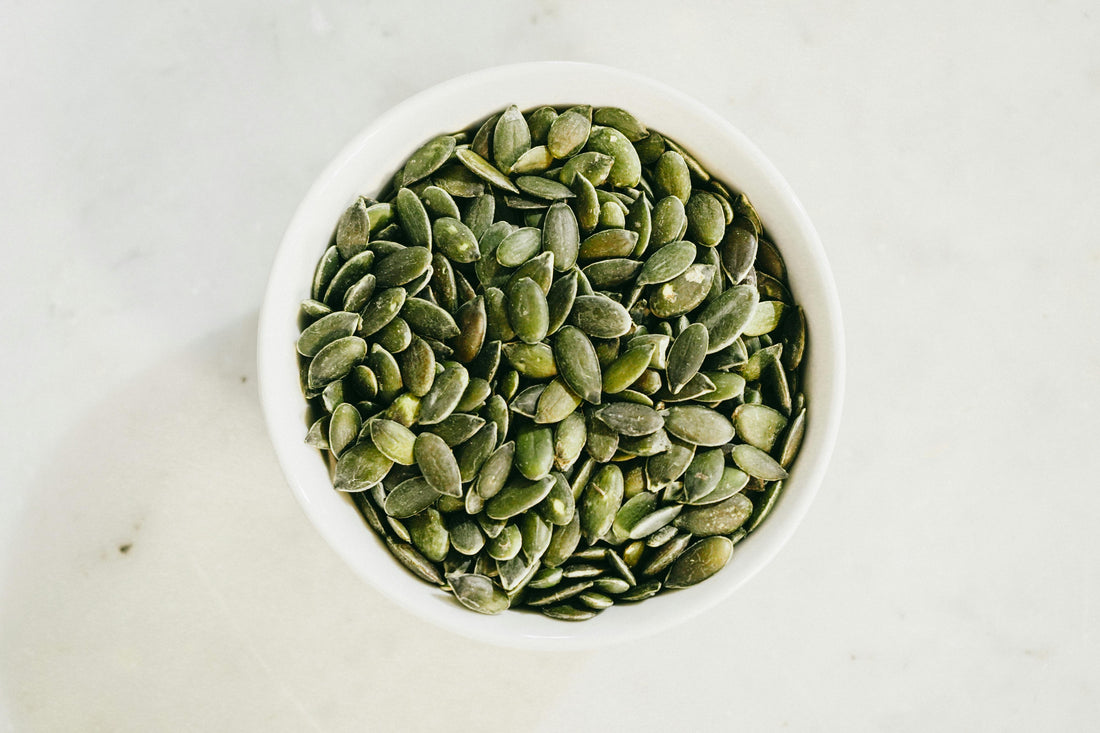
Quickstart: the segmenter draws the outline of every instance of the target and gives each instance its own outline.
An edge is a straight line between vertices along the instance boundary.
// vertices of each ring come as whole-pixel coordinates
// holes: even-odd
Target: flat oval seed
[[[733,226],[728,227],[719,249],[722,265],[731,281],[736,284],[741,283],[752,268],[757,254],[758,242],[756,234],[750,229],[740,226],[735,222]]]
[[[638,521],[654,511],[657,505],[658,497],[656,493],[643,491],[631,497],[625,501],[617,512],[612,525],[613,536],[625,538]]]
[[[495,447],[497,438],[497,427],[495,423],[488,422],[475,435],[463,444],[457,457],[458,468],[461,479],[464,483],[472,481],[477,477],[479,471]]]
[[[702,498],[715,489],[723,475],[725,464],[725,459],[721,449],[715,449],[697,453],[685,472],[683,482],[683,488],[689,502]]]
[[[450,526],[449,534],[452,547],[461,554],[469,556],[477,555],[483,548],[485,544],[485,538],[475,521],[468,518],[462,518]]]
[[[751,476],[766,481],[782,480],[788,477],[787,471],[769,455],[760,449],[748,444],[740,444],[733,448],[731,456],[738,467]]]
[[[478,260],[481,255],[477,239],[472,230],[457,218],[447,216],[437,219],[432,226],[433,237],[436,245],[450,260],[460,263],[469,263]]]
[[[559,330],[554,342],[554,353],[560,375],[566,384],[583,399],[592,404],[599,404],[601,400],[602,384],[601,371],[595,348],[589,338],[578,327],[566,326]]]
[[[630,206],[625,221],[626,228],[638,234],[638,240],[633,253],[633,257],[640,257],[648,250],[652,233],[652,215],[648,198],[644,193]]]
[[[532,279],[538,284],[543,293],[547,294],[552,285],[554,276],[553,261],[553,253],[545,252],[531,258],[517,269],[510,278],[508,284],[508,290],[516,282],[525,277]]]
[[[322,317],[302,331],[296,344],[298,352],[304,356],[311,357],[315,356],[327,345],[339,339],[354,335],[360,324],[361,320],[357,313],[338,311]]]
[[[684,203],[674,196],[667,196],[657,201],[652,216],[652,229],[651,238],[652,246],[659,247],[678,240],[688,225]]]
[[[615,161],[607,178],[611,185],[620,188],[630,188],[638,185],[641,179],[641,163],[636,150],[624,134],[613,128],[607,127],[593,127],[586,145],[586,150],[598,152],[611,156]]]
[[[571,322],[590,336],[598,338],[614,338],[627,334],[633,325],[629,312],[620,304],[603,295],[578,295],[575,299],[570,318]]]
[[[670,568],[665,584],[666,588],[682,588],[696,584],[712,576],[724,567],[732,555],[733,545],[727,537],[711,537],[700,541],[689,547],[677,558]]]
[[[709,293],[715,273],[715,267],[711,265],[692,264],[682,274],[658,287],[648,302],[653,315],[662,318],[670,318],[688,313],[701,304]]]
[[[413,336],[407,323],[402,318],[398,317],[393,319],[375,334],[374,341],[392,354],[396,354],[405,350],[411,343]]]
[[[699,405],[677,405],[670,408],[665,419],[665,428],[672,435],[694,445],[712,447],[720,446],[730,442],[734,436],[734,427],[728,418],[713,410]]]
[[[643,517],[634,523],[633,527],[629,530],[628,537],[633,540],[639,540],[650,536],[655,532],[669,525],[680,513],[683,509],[682,505],[677,504],[660,508]]]
[[[516,105],[510,105],[501,115],[495,125],[492,140],[493,158],[499,169],[508,173],[520,157],[531,148],[532,143],[530,130],[526,120]]]
[[[578,257],[580,242],[579,227],[576,216],[568,204],[558,202],[550,206],[544,218],[541,239],[541,246],[543,251],[552,253],[554,257],[554,266],[556,270],[563,272],[572,268]]]
[[[543,564],[548,567],[557,567],[570,558],[579,543],[581,536],[579,513],[575,511],[572,518],[568,523],[553,527],[550,543],[542,558]]]
[[[520,342],[514,342],[502,345],[502,351],[514,369],[525,376],[537,379],[548,379],[558,375],[558,370],[551,347],[544,343],[529,344]]]
[[[561,568],[541,567],[527,586],[533,589],[546,589],[556,586],[562,579],[563,576]]]
[[[487,329],[487,315],[484,297],[479,295],[461,306],[455,316],[456,324],[460,330],[459,334],[454,340],[454,359],[462,363],[469,363],[478,355],[483,345]]]
[[[311,287],[311,299],[319,302],[323,300],[331,281],[340,268],[341,264],[341,256],[337,246],[331,246],[323,254],[315,269]]]
[[[618,449],[619,435],[616,431],[601,420],[597,419],[593,416],[586,425],[587,433],[587,442],[586,447],[589,454],[595,461],[602,463],[610,461]]]
[[[658,575],[667,569],[683,552],[691,542],[693,538],[691,534],[679,534],[661,545],[645,567],[641,571],[641,575],[646,576]]]
[[[613,128],[619,131],[632,142],[637,142],[647,137],[649,133],[645,126],[630,113],[618,107],[605,107],[593,111],[593,123]]]
[[[502,561],[507,561],[517,556],[521,549],[522,538],[518,527],[514,525],[506,525],[501,533],[491,539],[487,544],[487,551],[490,557]]]
[[[319,350],[310,363],[307,372],[307,385],[309,390],[318,392],[330,383],[346,376],[352,368],[366,357],[367,351],[366,341],[353,335],[332,341]]]
[[[654,181],[657,190],[665,196],[674,196],[686,205],[690,199],[691,191],[691,176],[690,171],[683,157],[678,153],[670,150],[662,154],[655,164]]]
[[[401,179],[402,186],[407,186],[430,175],[440,168],[451,156],[456,146],[456,139],[449,135],[441,135],[430,140],[414,152],[405,164],[401,174]]]
[[[406,300],[401,310],[401,316],[406,320],[413,331],[423,337],[435,339],[439,341],[446,341],[459,335],[460,331],[452,315],[436,304],[422,298],[413,297]]]
[[[441,217],[461,218],[461,213],[452,196],[440,187],[432,185],[425,188],[421,193],[421,198],[430,216]]]
[[[581,496],[577,511],[580,516],[581,532],[591,546],[610,530],[623,499],[624,485],[622,473],[618,466],[610,464],[603,466],[600,470],[588,483]]]
[[[366,249],[370,231],[370,219],[367,212],[367,205],[361,197],[343,213],[337,225],[336,240],[336,247],[344,259],[349,259]]]
[[[527,344],[538,344],[546,335],[549,323],[549,314],[546,296],[536,282],[530,278],[521,278],[508,291],[508,313],[510,325],[520,339]]]
[[[495,197],[490,194],[484,194],[473,199],[468,205],[463,221],[479,241],[479,245],[481,239],[495,220]],[[484,252],[479,246],[479,251]]]
[[[549,151],[555,158],[564,159],[580,151],[585,145],[588,140],[591,127],[590,119],[573,110],[568,110],[556,117],[550,127],[547,136],[547,147]]]
[[[797,454],[801,444],[805,428],[806,409],[802,408],[798,412],[796,417],[791,421],[781,447],[779,463],[784,469],[789,468]]]
[[[542,173],[551,167],[554,163],[554,159],[545,146],[539,145],[530,149],[521,155],[512,168],[512,173],[519,174]]]
[[[361,417],[358,410],[353,406],[347,403],[338,404],[333,412],[329,429],[329,436],[328,440],[332,453],[338,457],[350,444],[354,442],[359,433],[362,423]]]
[[[621,228],[619,229],[605,229],[591,235],[581,243],[579,251],[579,260],[594,260],[618,257],[626,257],[632,254],[638,239],[638,233]]]
[[[574,412],[563,419],[555,428],[555,440],[554,444],[555,464],[560,470],[565,470],[574,464],[584,447],[587,440],[587,432],[583,415],[578,412]]]
[[[742,404],[734,411],[733,418],[738,437],[745,442],[765,452],[770,452],[776,440],[787,424],[788,420],[783,414],[765,405],[753,404]]]
[[[558,331],[564,323],[573,307],[577,292],[578,274],[574,271],[556,279],[550,287],[547,293],[548,321],[547,334],[552,334]]]
[[[590,609],[584,609],[566,604],[559,604],[550,606],[540,609],[543,614],[553,619],[567,621],[582,621],[590,619],[597,615],[598,611]]]
[[[451,414],[457,406],[469,384],[469,375],[465,368],[457,364],[443,370],[434,380],[431,388],[421,401],[419,422],[424,425],[431,425],[439,422]]]
[[[563,525],[570,522],[575,512],[575,500],[568,484],[561,473],[554,474],[555,483],[548,495],[535,508],[545,520],[553,525]]]
[[[377,286],[385,288],[400,286],[411,282],[426,272],[432,262],[432,252],[425,247],[408,247],[382,258],[375,266],[373,272],[375,276]]]
[[[516,180],[516,184],[524,193],[536,198],[556,201],[575,197],[575,193],[567,186],[559,182],[539,176],[519,176]]]
[[[673,279],[684,273],[694,263],[696,256],[696,248],[693,243],[685,241],[677,241],[663,246],[651,255],[645,263],[639,273],[636,282],[636,286],[641,286],[664,283]]]
[[[437,563],[443,561],[450,547],[449,535],[438,510],[430,508],[408,519],[406,525],[413,545],[429,560]]]
[[[518,194],[519,190],[508,177],[496,168],[483,157],[471,149],[460,147],[455,150],[455,156],[464,167],[472,174],[498,188]],[[453,195],[458,195],[455,190],[448,187],[436,177],[436,183]],[[479,195],[482,191],[471,189],[467,195]]]
[[[664,425],[664,419],[658,411],[645,405],[626,402],[615,402],[597,410],[594,414],[596,418],[621,435],[632,437],[638,437],[648,435],[657,431]]]
[[[706,247],[715,247],[723,238],[726,225],[724,212],[717,198],[711,193],[700,191],[693,192],[685,205],[685,209],[688,222],[688,234],[693,240]]]
[[[374,444],[380,452],[392,461],[404,465],[411,465],[415,462],[414,451],[414,445],[417,436],[406,427],[394,421],[383,419],[375,419],[370,421],[370,437]]]
[[[387,546],[396,559],[411,572],[427,582],[439,585],[443,583],[444,579],[435,566],[411,545],[404,542],[397,542],[387,538]]]
[[[524,227],[515,230],[506,236],[495,251],[495,256],[498,263],[505,267],[517,267],[538,253],[541,247],[542,232],[538,229],[533,227]]]
[[[368,273],[346,290],[343,301],[343,309],[346,311],[360,311],[367,304],[374,293],[376,286],[376,279],[373,274]]]
[[[596,227],[598,223],[600,210],[600,203],[596,189],[590,181],[583,176],[575,176],[573,186],[577,194],[573,204],[578,223],[582,231],[590,231]]]
[[[482,466],[477,479],[476,488],[477,492],[482,498],[487,500],[493,498],[504,486],[512,469],[515,447],[514,441],[508,441],[495,450],[486,460]]]
[[[549,383],[540,395],[535,415],[535,422],[539,424],[551,424],[559,422],[569,415],[573,413],[582,402],[582,398],[565,384],[560,377]]]
[[[394,287],[382,291],[376,294],[361,312],[361,324],[357,333],[361,336],[366,337],[375,334],[396,317],[403,307],[407,297],[406,289],[399,287]]]
[[[370,251],[363,251],[350,258],[340,267],[332,278],[325,292],[323,300],[327,306],[335,309],[342,305],[346,291],[363,277],[371,271],[376,254]]]
[[[517,434],[514,464],[517,470],[526,478],[533,481],[541,479],[548,475],[553,465],[553,434],[551,428],[537,425],[528,425],[520,428]]]
[[[572,185],[578,175],[585,178],[594,186],[601,186],[606,180],[615,161],[611,156],[596,152],[586,152],[571,156],[559,172],[559,180],[566,185]]]
[[[456,458],[443,439],[431,432],[424,432],[416,437],[414,445],[415,460],[425,480],[440,494],[459,497],[462,493],[460,472]]]
[[[687,507],[674,521],[675,526],[696,536],[728,535],[742,526],[751,516],[753,509],[752,503],[744,494],[738,493],[723,501],[713,505]]]
[[[392,467],[393,462],[385,456],[368,440],[361,440],[356,445],[344,451],[337,462],[333,480],[334,488],[339,491],[349,492],[364,491],[379,483]]]
[[[425,340],[414,336],[409,347],[401,352],[400,371],[403,383],[408,392],[418,397],[423,397],[428,394],[434,382],[436,361],[434,352]]]
[[[507,594],[493,583],[491,579],[484,575],[468,574],[448,576],[448,581],[457,599],[463,606],[479,613],[490,615],[501,613],[509,607],[510,603]]]
[[[522,513],[533,507],[543,500],[553,487],[554,483],[553,477],[547,476],[537,481],[529,481],[521,479],[514,483],[510,483],[488,501],[485,507],[485,513],[490,519],[505,520]]]
[[[609,290],[618,289],[634,278],[642,266],[640,261],[627,258],[610,258],[594,262],[584,268],[583,272],[593,287],[599,290]]]
[[[394,202],[395,213],[409,244],[430,248],[432,243],[432,228],[426,209],[418,196],[410,188],[401,188],[397,193]]]
[[[708,351],[708,333],[706,327],[699,323],[693,323],[680,333],[674,341],[669,351],[666,372],[669,389],[673,394],[677,394],[698,372]]]
[[[602,383],[603,391],[609,394],[620,393],[636,381],[650,364],[657,346],[651,343],[644,343],[628,349],[620,356],[603,372]]]
[[[751,337],[770,333],[778,327],[788,306],[780,301],[763,301],[758,303],[743,331],[744,335]]]

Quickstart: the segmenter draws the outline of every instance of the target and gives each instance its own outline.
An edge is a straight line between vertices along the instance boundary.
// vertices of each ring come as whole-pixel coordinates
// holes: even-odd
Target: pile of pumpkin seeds
[[[329,456],[335,489],[350,493],[363,516],[405,567],[474,611],[490,614],[524,606],[556,619],[584,620],[617,603],[635,602],[705,580],[728,563],[736,543],[759,526],[777,502],[805,430],[806,404],[798,385],[806,337],[804,316],[788,289],[785,264],[748,199],[713,178],[687,150],[618,108],[540,107],[525,114],[514,105],[467,131],[437,136],[415,151],[377,199],[360,197],[342,215],[301,308],[302,330],[298,343],[303,388],[312,413],[306,441]]]

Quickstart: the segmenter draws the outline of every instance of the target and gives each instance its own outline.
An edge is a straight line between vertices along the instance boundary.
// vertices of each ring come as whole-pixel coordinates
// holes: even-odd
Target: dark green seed
[[[441,341],[445,341],[459,335],[460,331],[452,315],[436,304],[422,298],[408,298],[401,309],[401,315],[408,323],[411,329],[420,336]]]
[[[519,176],[516,180],[516,185],[525,193],[532,197],[554,201],[576,197],[574,192],[567,185],[539,176]]]
[[[337,462],[333,480],[334,487],[339,491],[349,492],[364,491],[379,483],[393,465],[392,461],[384,455],[368,440],[360,440],[357,444],[344,451]]]
[[[432,228],[426,209],[418,196],[410,188],[401,188],[397,193],[394,204],[397,217],[410,245],[430,248],[432,243]]]
[[[445,369],[435,377],[431,388],[421,401],[419,422],[424,425],[429,425],[438,423],[452,413],[461,399],[469,383],[469,376],[467,370],[458,364]]]
[[[578,223],[582,231],[590,231],[596,227],[598,223],[600,210],[600,202],[595,188],[591,182],[583,176],[575,176],[573,186],[577,194],[577,198],[573,203]]]
[[[458,362],[469,363],[478,355],[483,345],[487,329],[487,315],[484,297],[478,296],[459,307],[454,320],[460,332],[454,339],[454,357]]]
[[[572,110],[568,110],[557,117],[550,126],[547,135],[547,148],[555,158],[564,159],[580,151],[585,145],[588,140],[591,127],[590,119]]]
[[[619,131],[632,142],[637,142],[645,138],[649,133],[645,126],[627,111],[616,107],[606,107],[595,110],[593,114],[593,123],[613,128]]]
[[[628,333],[633,325],[630,315],[623,306],[607,297],[596,295],[588,296],[578,295],[575,299],[571,315],[571,322],[590,336],[598,338],[614,338]]]
[[[543,251],[552,253],[554,258],[554,269],[563,272],[572,268],[577,259],[580,245],[579,226],[575,215],[569,205],[564,203],[554,203],[547,211],[543,224],[541,239],[541,246]]]
[[[645,436],[655,432],[663,426],[665,420],[660,413],[652,408],[639,404],[624,402],[615,402],[597,410],[594,414],[596,418],[621,435],[631,437]]]
[[[505,267],[518,267],[540,251],[542,234],[539,229],[532,227],[523,227],[514,231],[507,235],[496,249],[495,254],[498,263]]]
[[[320,349],[309,364],[307,375],[307,385],[310,390],[320,391],[328,384],[346,376],[352,368],[366,357],[367,350],[366,343],[363,339],[353,336],[349,336],[332,341]]]
[[[393,319],[375,334],[374,340],[389,352],[395,354],[404,351],[411,343],[413,336],[407,323],[399,317]]]
[[[553,487],[554,479],[550,476],[546,476],[536,481],[529,481],[522,479],[514,480],[508,484],[488,501],[485,507],[485,513],[490,519],[505,520],[522,513],[533,507],[543,500]]]
[[[496,446],[497,436],[497,426],[491,422],[485,424],[474,436],[464,443],[457,457],[458,468],[462,482],[469,482],[474,480],[485,462]]]
[[[448,135],[442,135],[432,139],[419,148],[409,159],[405,164],[401,174],[402,186],[407,186],[430,175],[440,168],[451,157],[456,145],[455,137]]]
[[[416,463],[425,479],[440,494],[452,496],[462,496],[462,490],[459,466],[453,453],[442,438],[430,432],[423,432],[415,438],[414,451]]]
[[[527,425],[520,428],[517,434],[514,464],[519,473],[531,481],[540,480],[547,476],[553,466],[554,449],[553,444],[553,433],[550,427],[535,425]]]
[[[509,178],[491,164],[482,156],[470,149],[458,147],[455,152],[456,159],[473,175],[499,188],[518,194],[518,190]],[[481,195],[482,189],[465,183],[461,189],[468,196]],[[453,195],[464,195],[457,192],[437,177],[435,182]]]
[[[483,575],[469,574],[463,574],[448,577],[448,581],[457,599],[463,606],[479,613],[491,615],[500,613],[507,609],[510,603],[507,595],[493,583],[491,579]]]
[[[753,503],[741,493],[737,493],[724,501],[709,505],[687,507],[674,521],[675,526],[696,536],[728,535],[742,526],[751,516],[753,509]]]
[[[713,194],[702,191],[693,192],[685,205],[685,209],[688,222],[688,233],[693,240],[706,247],[715,247],[722,239],[725,232],[725,215],[721,205],[718,200]]]
[[[570,388],[586,401],[592,404],[599,404],[601,399],[602,381],[600,366],[595,350],[589,338],[578,327],[566,326],[560,329],[555,339],[554,346],[555,359],[562,378]]]
[[[624,485],[621,469],[616,465],[610,464],[602,467],[588,483],[582,494],[577,510],[580,516],[582,533],[589,544],[593,544],[610,530],[623,499]]]
[[[508,309],[509,321],[517,336],[526,344],[538,344],[546,335],[549,322],[549,316],[546,296],[536,282],[530,278],[521,278],[508,291]]]
[[[309,357],[316,356],[322,348],[339,339],[348,337],[353,335],[359,327],[361,320],[357,313],[337,311],[321,318],[302,331],[297,342],[297,349],[300,354]]]
[[[493,498],[504,487],[512,468],[514,457],[515,445],[513,441],[508,441],[495,450],[485,461],[482,466],[476,482],[477,493],[484,499],[488,500]]]
[[[492,145],[494,161],[500,170],[508,172],[521,155],[531,148],[531,134],[527,123],[517,106],[511,105],[500,116],[494,127]]]
[[[550,379],[558,374],[557,366],[550,346],[544,343],[528,344],[520,342],[515,342],[502,345],[502,350],[512,367],[525,376],[537,379]]]
[[[451,260],[458,263],[472,263],[481,257],[477,239],[472,230],[457,218],[446,216],[436,220],[432,226],[434,240],[439,249]]]
[[[636,187],[641,179],[641,164],[636,150],[624,134],[613,128],[593,126],[584,149],[610,155],[614,160],[608,179],[611,185],[621,188]]]
[[[674,279],[659,286],[649,300],[649,305],[653,315],[662,318],[669,318],[689,313],[703,302],[710,290],[715,271],[712,265],[693,264]]]
[[[452,196],[438,186],[428,186],[421,193],[421,198],[430,216],[439,217],[451,217],[457,219],[461,217],[461,213]]]
[[[652,213],[652,228],[651,241],[653,247],[660,247],[671,242],[678,240],[687,226],[686,210],[682,201],[674,196],[666,196],[658,201]]]
[[[734,427],[728,418],[713,410],[699,405],[677,405],[670,408],[665,419],[665,427],[670,434],[694,445],[712,447],[720,446],[730,442],[734,436]]]
[[[687,548],[675,561],[670,568],[664,585],[669,588],[681,588],[696,584],[710,577],[723,568],[731,557],[733,548],[732,542],[727,537],[709,537],[698,542]]]
[[[361,324],[357,333],[364,338],[376,333],[392,320],[402,311],[407,299],[407,294],[404,288],[395,287],[378,292],[364,308],[361,312]]]

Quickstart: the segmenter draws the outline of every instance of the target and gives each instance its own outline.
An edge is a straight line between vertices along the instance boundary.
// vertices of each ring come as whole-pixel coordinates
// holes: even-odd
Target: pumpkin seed
[[[515,342],[502,345],[502,351],[514,369],[528,377],[538,379],[548,379],[558,375],[558,370],[551,347],[543,343],[530,344],[519,342]]]
[[[726,226],[725,214],[717,198],[713,194],[703,191],[695,191],[685,203],[685,211],[688,222],[688,233],[693,240],[706,247],[715,247],[722,241]]]
[[[738,467],[751,476],[766,481],[772,481],[786,479],[788,475],[787,471],[769,455],[760,449],[748,444],[741,444],[734,447],[731,453],[732,458]]]
[[[396,542],[387,538],[386,543],[389,550],[402,565],[419,577],[427,582],[439,585],[444,582],[443,577],[434,565],[411,545],[404,542]]]
[[[531,148],[521,155],[512,167],[512,172],[518,174],[542,173],[551,167],[554,163],[554,159],[545,145],[540,145]]]
[[[556,586],[562,580],[562,568],[542,566],[527,586],[533,589],[546,589]]]
[[[550,476],[546,476],[536,481],[530,481],[522,479],[515,479],[497,493],[486,503],[485,510],[486,515],[492,519],[505,520],[522,513],[535,506],[545,498],[553,487],[554,479]]]
[[[394,463],[385,456],[369,441],[361,441],[344,451],[337,462],[333,480],[334,486],[338,491],[351,492],[367,490],[382,480]]]
[[[451,414],[457,406],[469,383],[469,376],[466,368],[456,364],[443,370],[434,380],[431,388],[421,401],[419,422],[424,425],[431,425],[439,422]]]
[[[549,130],[553,122],[557,118],[558,113],[553,107],[545,106],[535,109],[526,116],[533,141],[541,144],[546,142]]]
[[[454,413],[435,424],[430,426],[429,430],[443,439],[449,447],[455,447],[463,443],[479,431],[486,422],[483,418],[474,415],[459,413]]]
[[[345,291],[343,302],[343,309],[346,311],[359,311],[363,309],[373,295],[376,287],[376,279],[373,274],[369,273],[361,278]]]
[[[401,316],[407,321],[410,328],[420,336],[441,341],[446,341],[459,335],[460,331],[452,315],[436,304],[422,298],[408,298],[401,309]]]
[[[467,363],[473,360],[481,350],[487,330],[487,315],[484,296],[477,296],[460,307],[455,316],[455,322],[460,331],[454,341],[454,356],[457,361]]]
[[[339,339],[352,336],[359,327],[361,320],[358,314],[339,311],[322,317],[302,331],[297,342],[297,351],[304,356],[314,357],[327,345]]]
[[[572,518],[575,511],[575,500],[568,484],[563,475],[559,473],[553,474],[555,482],[547,496],[535,508],[543,518],[552,525],[563,525],[568,523]]]
[[[601,230],[589,236],[581,243],[579,251],[579,259],[584,260],[606,259],[616,257],[622,258],[632,254],[639,238],[637,233],[629,230],[618,228]]]
[[[307,375],[307,385],[310,390],[319,391],[329,384],[346,376],[356,364],[365,358],[367,351],[366,341],[353,335],[332,341],[321,348],[309,363]]]
[[[517,106],[511,105],[501,114],[494,127],[492,139],[493,158],[500,170],[508,172],[521,155],[531,148],[531,134],[527,123]]]
[[[563,382],[560,377],[551,382],[540,394],[535,416],[535,422],[541,424],[550,424],[559,422],[574,412],[581,403],[581,397]]]
[[[460,147],[455,150],[455,156],[458,160],[470,173],[496,187],[518,194],[519,190],[506,175],[496,168],[487,160],[472,149]],[[471,196],[478,195],[482,192],[471,185],[461,189],[470,192],[465,195]],[[436,178],[436,183],[453,195],[460,195],[446,185],[447,183]]]
[[[451,575],[447,579],[458,601],[464,606],[479,613],[491,615],[501,613],[509,607],[510,603],[507,595],[499,588],[487,576],[474,574]]]
[[[401,312],[408,296],[404,288],[397,287],[387,289],[375,294],[361,312],[361,323],[356,334],[365,338],[378,332]]]
[[[507,234],[495,251],[495,256],[499,264],[505,267],[518,267],[540,251],[542,234],[536,227],[524,227]]]
[[[660,318],[669,318],[685,314],[693,310],[703,302],[709,292],[716,269],[711,265],[692,264],[682,274],[659,286],[649,300],[649,305],[653,314]]]
[[[584,447],[587,440],[587,432],[583,415],[578,412],[573,412],[556,425],[554,433],[554,448],[555,464],[559,469],[564,470],[572,466],[579,456]]]
[[[438,510],[429,508],[419,514],[409,518],[406,523],[413,545],[424,557],[433,562],[442,562],[450,547],[449,535]]]
[[[674,394],[678,393],[697,373],[702,364],[708,349],[708,334],[707,329],[702,323],[696,323],[689,326],[680,333],[672,344],[669,352],[666,372],[669,390]]]
[[[575,193],[567,186],[559,182],[539,176],[519,176],[516,180],[516,185],[525,193],[535,198],[556,201],[575,197]]]
[[[510,560],[519,554],[522,544],[522,537],[518,527],[510,524],[505,526],[503,531],[487,543],[487,551],[489,556],[499,561],[505,561]]]
[[[462,496],[460,472],[456,458],[443,439],[431,432],[424,432],[416,437],[414,445],[415,460],[425,480],[440,494],[454,496]]]
[[[581,231],[590,231],[596,227],[599,221],[600,203],[596,188],[585,176],[575,176],[572,184],[577,195],[573,205]]]
[[[571,156],[562,168],[559,174],[559,179],[561,183],[569,186],[573,185],[577,176],[583,176],[594,186],[600,186],[604,184],[611,170],[614,160],[611,156],[596,152],[586,152]]]
[[[735,410],[733,415],[735,428],[739,438],[749,444],[765,452],[770,452],[776,440],[788,423],[787,418],[779,412],[765,405],[759,404],[742,404]]]
[[[779,325],[787,308],[785,304],[779,301],[763,301],[758,303],[743,331],[746,336],[760,336],[774,331]]]
[[[517,433],[514,466],[525,478],[534,481],[546,477],[553,465],[553,434],[551,428],[543,426],[530,424],[521,427]]]
[[[369,422],[371,440],[379,451],[387,458],[396,463],[404,465],[411,465],[415,462],[414,451],[413,447],[417,436],[406,427],[396,422],[385,419],[374,419]]]
[[[547,135],[547,147],[549,151],[555,158],[564,159],[580,151],[585,145],[588,140],[591,127],[591,122],[589,118],[573,110],[568,110],[557,116],[550,126]]]
[[[471,482],[477,477],[480,470],[496,446],[497,436],[497,427],[495,423],[488,422],[478,432],[462,445],[457,457],[457,462],[460,478],[463,483]]]
[[[374,338],[377,343],[393,355],[405,350],[411,343],[413,336],[407,322],[397,316],[376,333]]]
[[[644,436],[654,433],[664,425],[664,419],[660,413],[652,408],[641,404],[622,402],[614,402],[594,412],[595,417],[622,436],[634,437]]]
[[[728,418],[713,410],[699,405],[677,405],[670,408],[665,419],[665,429],[674,436],[694,445],[711,447],[720,446],[730,442],[734,436],[734,427]]]
[[[403,384],[410,393],[418,397],[423,397],[428,394],[434,382],[436,361],[434,353],[426,341],[418,337],[413,337],[409,347],[401,352],[400,373]]]
[[[616,107],[606,107],[595,110],[593,114],[593,123],[613,128],[619,131],[632,142],[637,142],[645,138],[649,133],[645,126],[627,111]]]
[[[689,201],[692,189],[691,184],[691,174],[683,156],[677,152],[670,150],[662,154],[655,163],[654,182],[657,192],[667,196],[674,196],[686,205]]]
[[[508,441],[496,449],[483,463],[476,482],[476,491],[482,498],[487,500],[493,498],[504,486],[512,469],[515,447],[514,441]]]
[[[579,295],[575,298],[571,316],[572,323],[589,336],[599,338],[614,338],[628,333],[633,324],[630,315],[622,305],[602,295]]]
[[[441,135],[430,140],[413,153],[405,164],[401,176],[403,186],[407,186],[430,175],[440,168],[451,157],[456,145],[456,139],[449,135]]]
[[[651,242],[653,246],[658,248],[680,239],[681,233],[687,229],[687,221],[686,210],[683,202],[674,196],[667,196],[658,200],[652,213],[652,223]]]
[[[512,328],[520,339],[527,344],[538,344],[546,335],[549,323],[549,315],[546,297],[542,290],[534,280],[525,277],[516,282],[507,293],[508,317]]]
[[[611,156],[615,160],[607,179],[614,187],[625,188],[637,186],[641,178],[641,163],[637,153],[630,141],[624,134],[611,127],[592,126],[585,149]]]
[[[669,573],[665,581],[665,586],[669,588],[682,588],[699,583],[713,575],[724,567],[732,555],[733,545],[727,537],[708,537],[687,548],[676,560],[669,569]]]
[[[656,493],[648,492],[642,492],[635,495],[626,500],[618,510],[612,524],[612,531],[614,535],[625,538],[640,520],[654,511],[657,505],[658,497]]]
[[[617,465],[604,465],[592,478],[584,490],[577,508],[581,521],[581,531],[590,546],[610,530],[622,501],[624,488],[622,472]]]

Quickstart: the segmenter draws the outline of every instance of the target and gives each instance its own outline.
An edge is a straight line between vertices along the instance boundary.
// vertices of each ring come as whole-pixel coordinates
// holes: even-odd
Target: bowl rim
[[[761,151],[731,122],[691,96],[647,76],[613,67],[579,62],[543,61],[490,67],[449,79],[408,97],[379,115],[343,146],[310,187],[287,226],[272,265],[259,320],[257,342],[258,385],[267,428],[282,470],[301,508],[324,539],[359,576],[392,601],[421,618],[466,637],[504,646],[539,650],[589,649],[653,634],[679,624],[719,604],[768,564],[796,531],[817,494],[839,433],[844,391],[845,349],[840,303],[825,250],[805,210],[787,181]],[[301,418],[288,424],[282,405],[286,402],[286,364],[294,353],[285,341],[288,269],[292,267],[295,243],[301,240],[318,208],[331,207],[332,192],[354,162],[385,129],[462,92],[564,79],[597,79],[615,87],[608,94],[648,94],[723,136],[738,156],[745,158],[758,187],[751,197],[756,205],[761,190],[782,205],[785,226],[795,234],[810,261],[801,263],[808,285],[816,290],[815,312],[806,314],[812,325],[807,358],[815,370],[828,369],[812,395],[815,408],[807,424],[806,442],[796,465],[798,492],[785,491],[769,520],[741,544],[753,548],[751,560],[743,561],[737,578],[688,602],[669,605],[683,593],[663,594],[635,607],[639,609],[663,600],[666,611],[646,614],[645,621],[626,623],[625,615],[615,627],[596,619],[581,624],[544,626],[548,620],[536,615],[538,631],[521,630],[519,622],[494,626],[485,623],[502,617],[482,617],[454,604],[432,602],[433,590],[387,558],[392,568],[374,567],[343,539],[321,489],[334,494],[330,484],[319,489],[304,473],[301,460],[305,425]],[[295,388],[289,395],[304,409],[294,364]],[[404,576],[420,590],[413,594],[397,577]],[[818,389],[826,395],[827,409],[819,409]],[[502,107],[485,104],[482,118]],[[811,459],[805,458],[811,435],[815,445]],[[386,551],[371,529],[363,523],[362,528]],[[342,495],[339,500],[355,511],[350,499]],[[403,161],[413,150],[396,151]],[[379,572],[394,583],[379,582]],[[669,136],[683,142],[682,133]],[[752,188],[738,180],[739,189]],[[616,104],[604,98],[599,104]],[[715,176],[729,182],[729,175]]]

